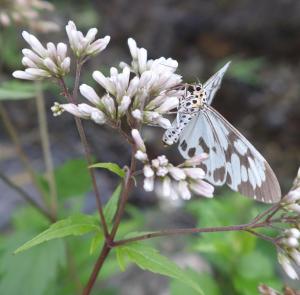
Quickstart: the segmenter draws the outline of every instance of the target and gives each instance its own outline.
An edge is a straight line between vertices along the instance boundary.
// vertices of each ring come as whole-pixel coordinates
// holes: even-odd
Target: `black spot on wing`
[[[200,142],[198,142],[201,147],[203,148],[203,152],[208,153],[209,153],[209,148],[205,142],[202,136],[201,138],[200,136],[199,141]]]
[[[180,148],[181,147],[183,151],[186,151],[187,147],[187,144],[185,140],[182,140],[184,141],[180,144]]]
[[[191,157],[191,158],[195,156],[196,148],[190,148],[188,151],[188,156]]]

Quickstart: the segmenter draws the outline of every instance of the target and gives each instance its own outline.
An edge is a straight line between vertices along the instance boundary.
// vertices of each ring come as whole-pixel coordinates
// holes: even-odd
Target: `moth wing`
[[[223,77],[229,66],[231,62],[227,62],[221,69],[212,76],[204,83],[203,87],[206,91],[207,95],[207,104],[210,105],[211,105],[212,102],[215,95],[219,88],[220,88]]]

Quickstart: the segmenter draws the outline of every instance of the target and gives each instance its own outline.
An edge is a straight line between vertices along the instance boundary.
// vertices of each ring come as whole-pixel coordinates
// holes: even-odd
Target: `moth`
[[[272,169],[265,159],[249,141],[217,111],[211,105],[211,104],[218,89],[220,88],[222,79],[231,62],[228,62],[204,84],[187,84],[183,86],[184,93],[180,99],[176,118],[169,129],[167,129],[163,136],[163,142],[169,146],[179,141],[178,150],[185,159],[188,159],[205,152],[210,156],[201,164],[206,174],[206,179],[214,185],[219,186],[226,184],[233,190],[261,202],[268,203],[275,203],[280,201],[281,195],[280,187],[277,179]]]

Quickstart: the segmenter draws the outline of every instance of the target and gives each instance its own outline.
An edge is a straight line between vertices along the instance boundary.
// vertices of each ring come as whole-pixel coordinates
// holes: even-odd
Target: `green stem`
[[[50,147],[49,136],[47,121],[45,104],[45,100],[40,82],[36,81],[35,83],[36,91],[36,102],[38,117],[39,128],[41,141],[42,145],[43,156],[45,164],[47,180],[49,186],[50,200],[51,209],[53,216],[57,216],[57,191],[54,173],[53,159]]]

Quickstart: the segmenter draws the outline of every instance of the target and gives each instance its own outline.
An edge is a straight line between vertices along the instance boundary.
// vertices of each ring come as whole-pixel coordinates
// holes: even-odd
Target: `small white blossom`
[[[163,197],[170,197],[171,195],[171,181],[169,177],[164,177],[164,179],[162,181],[161,192]]]
[[[297,265],[300,266],[300,252],[296,249],[292,249],[289,253],[290,256]]]
[[[159,107],[155,109],[156,112],[161,113],[166,113],[175,108],[178,107],[179,101],[180,100],[176,97],[169,97],[165,99],[165,100]]]
[[[201,168],[185,168],[184,171],[187,176],[193,179],[203,179],[205,177],[205,173],[203,169]]]
[[[118,107],[118,116],[119,118],[125,114],[129,107],[131,102],[131,100],[129,96],[123,96],[123,97]]]
[[[149,192],[153,191],[154,187],[154,176],[150,177],[145,177],[143,186],[145,191]]]
[[[132,136],[137,147],[137,148],[143,152],[146,152],[146,148],[143,140],[138,130],[137,129],[133,129],[131,132]]]
[[[81,94],[93,104],[95,105],[99,105],[101,101],[100,102],[100,98],[97,94],[93,88],[85,84],[82,84],[79,88]]]
[[[189,188],[195,193],[198,195],[201,195],[206,197],[211,198],[213,197],[213,193],[214,189],[213,186],[206,182],[202,180],[198,180],[189,184]]]
[[[199,155],[198,155],[186,160],[185,161],[183,164],[185,167],[191,167],[200,165],[202,162],[208,158],[208,154],[207,153],[203,153]]]
[[[50,42],[48,43],[46,48],[42,45],[40,41],[33,35],[25,31],[23,31],[22,35],[26,42],[30,45],[32,49],[22,49],[24,56],[22,60],[22,64],[26,67],[25,71],[15,71],[13,74],[14,77],[19,79],[34,80],[40,80],[51,77],[55,77],[59,78],[62,77],[68,73],[70,69],[70,58],[66,56],[67,48],[66,44],[62,43],[58,43],[57,46]]]
[[[138,150],[135,155],[135,158],[140,161],[143,162],[144,162],[148,161],[148,157],[146,153],[139,150]]]
[[[278,253],[278,260],[284,270],[288,276],[292,279],[299,279],[297,272],[295,270],[292,265],[290,260],[284,255],[282,253]]]
[[[168,169],[168,170],[173,179],[178,181],[183,180],[186,178],[186,175],[183,169],[177,167],[171,166]]]
[[[282,201],[288,204],[296,203],[296,202],[300,201],[300,187],[295,189],[294,189],[289,192],[284,198]]]
[[[292,229],[288,229],[284,231],[285,235],[289,237],[293,237],[297,239],[299,239],[300,237],[300,233],[299,229],[295,228],[290,228]]]
[[[136,120],[141,121],[143,118],[142,112],[140,110],[136,109],[134,110],[133,110],[131,114],[132,114],[132,115]]]
[[[154,176],[154,172],[151,167],[150,165],[145,165],[143,169],[144,176],[147,178],[152,177]]]
[[[113,98],[109,95],[105,95],[101,98],[101,102],[104,108],[106,115],[107,115],[114,119],[116,114],[115,102],[114,102]]]
[[[300,205],[298,204],[291,204],[285,207],[289,210],[292,211],[294,211],[296,213],[300,214]]]
[[[66,26],[66,30],[71,48],[75,55],[79,58],[84,58],[89,56],[98,54],[106,48],[110,40],[110,36],[107,36],[101,39],[97,39],[95,42],[95,38],[98,30],[95,28],[90,28],[85,37],[82,32],[77,30],[75,23],[70,20]]]
[[[188,182],[186,181],[179,181],[178,186],[178,191],[183,200],[189,200],[191,197],[191,193],[188,186]]]

